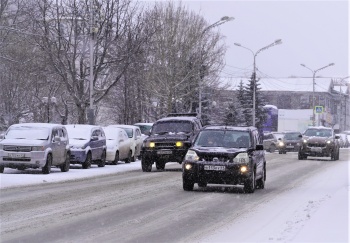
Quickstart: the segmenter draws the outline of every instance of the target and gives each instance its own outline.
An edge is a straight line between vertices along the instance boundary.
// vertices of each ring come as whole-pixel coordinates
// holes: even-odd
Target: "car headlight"
[[[303,143],[307,143],[307,140],[305,139],[304,138]]]
[[[183,146],[183,142],[179,141],[177,141],[175,145],[177,147],[182,147]]]
[[[240,153],[233,159],[233,163],[247,163],[249,162],[249,158],[248,153]]]
[[[285,145],[284,144],[283,142],[279,142],[278,145],[279,146],[281,147]]]
[[[328,140],[326,143],[329,144],[332,142]]]
[[[143,146],[144,147],[154,148],[155,146],[155,142],[148,141],[144,141]]]
[[[188,150],[185,156],[185,160],[187,160],[198,161],[199,159],[199,157],[196,152],[192,150]]]
[[[44,151],[45,149],[45,147],[43,146],[33,146],[32,148],[31,146],[31,151]]]

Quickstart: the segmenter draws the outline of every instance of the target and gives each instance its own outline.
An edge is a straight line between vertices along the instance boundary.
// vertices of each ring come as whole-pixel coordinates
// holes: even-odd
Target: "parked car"
[[[196,137],[193,144],[187,152],[182,165],[183,190],[188,191],[192,191],[196,182],[199,187],[204,187],[208,184],[220,184],[243,185],[245,193],[253,193],[257,187],[261,189],[265,188],[266,172],[266,163],[264,151],[257,128],[253,127],[214,126],[210,125],[203,128]]]
[[[265,133],[263,136],[263,142],[264,150],[265,150],[272,153],[277,149],[277,145],[278,145],[279,141],[278,139],[283,137],[284,134],[280,132],[271,132],[269,133]]]
[[[300,135],[302,138],[302,145],[299,150],[298,157],[299,160],[307,159],[308,156],[319,157],[331,157],[331,160],[339,160],[339,143],[335,140],[341,138],[334,134],[334,130],[332,128],[321,126],[318,127],[310,127],[305,130],[304,134]]]
[[[118,125],[110,125],[107,127],[116,127],[121,128],[125,130],[130,140],[131,145],[130,146],[130,150],[132,151],[131,160],[129,161],[133,162],[137,161],[136,160],[140,155],[142,143],[142,139],[141,132],[140,128],[138,126],[130,125],[122,125],[116,124]]]
[[[115,127],[104,127],[103,129],[105,133],[106,137],[107,152],[106,161],[110,162],[114,165],[116,165],[119,161],[123,161],[126,163],[130,163],[132,155],[131,146],[131,141],[128,136],[125,130],[121,128]]]
[[[166,162],[177,162],[181,164],[189,148],[192,144],[192,140],[202,127],[202,124],[196,113],[179,113],[177,114],[170,114],[166,117],[158,120],[153,124],[150,136],[144,140],[142,147],[141,160],[142,170],[145,172],[151,172],[153,163],[155,163],[158,170],[164,170]]]
[[[150,133],[153,123],[135,123],[134,125],[139,127],[142,134],[148,136]]]
[[[77,124],[71,125],[65,125],[68,133],[69,139],[69,144],[71,152],[70,160],[71,164],[82,164],[82,169],[87,169],[91,167],[91,164],[96,164],[100,167],[104,167],[106,159],[106,138],[102,127],[94,125]]]
[[[336,139],[336,141],[341,149],[342,148],[345,146],[345,140],[344,142],[343,137],[339,136],[339,134],[335,134],[340,138]]]
[[[297,131],[285,131],[283,137],[278,139],[279,141],[277,144],[277,149],[278,147],[279,154],[285,154],[288,152],[298,152],[301,144],[301,136],[300,138],[301,133]]]
[[[52,165],[60,168],[63,173],[69,171],[70,165],[70,149],[68,145],[68,137],[67,132],[64,126],[59,124],[35,123],[22,123],[20,124],[15,124],[10,126],[4,135],[4,139],[0,143],[0,173],[3,173],[5,167],[23,170],[29,168],[41,168],[44,174],[50,174]]]
[[[335,134],[340,137],[339,138],[341,141],[342,145],[339,147],[344,148],[348,148],[350,146],[350,142],[348,138],[350,135],[344,134],[344,133]]]

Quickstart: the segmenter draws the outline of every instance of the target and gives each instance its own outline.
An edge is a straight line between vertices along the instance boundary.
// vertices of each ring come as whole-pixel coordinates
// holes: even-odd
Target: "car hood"
[[[168,141],[172,141],[177,140],[175,141],[180,141],[189,140],[187,139],[191,136],[190,135],[182,134],[166,134],[162,135],[152,135],[146,138],[145,140],[150,141],[156,142],[159,141],[165,142]]]
[[[332,140],[332,137],[321,137],[313,136],[307,137],[309,136],[303,136],[303,139],[308,140],[306,141],[315,143],[319,142],[323,142]]]
[[[0,141],[0,144],[7,145],[25,146],[41,146],[47,143],[47,140],[40,140],[22,139],[5,139]]]
[[[90,141],[83,139],[71,139],[70,137],[69,142],[69,144],[70,146],[81,147]]]
[[[198,146],[194,146],[191,148],[190,149],[195,151],[199,157],[221,157],[228,158],[228,159],[236,157],[237,154],[244,152],[248,152],[248,149],[246,148],[234,148],[214,147],[206,147]]]

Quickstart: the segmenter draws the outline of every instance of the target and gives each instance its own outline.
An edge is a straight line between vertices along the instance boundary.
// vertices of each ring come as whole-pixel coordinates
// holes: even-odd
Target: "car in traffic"
[[[21,170],[32,168],[36,169],[41,168],[43,174],[50,174],[52,165],[53,166],[60,168],[62,172],[67,172],[70,168],[70,149],[68,143],[69,140],[67,132],[64,126],[59,124],[37,123],[22,123],[11,125],[3,136],[3,140],[0,141],[0,173],[3,173],[5,167]]]
[[[259,134],[258,129],[254,127],[246,127],[218,126],[210,125],[204,127],[198,134],[195,139],[193,144],[186,153],[182,166],[182,171],[183,189],[186,191],[193,191],[195,182],[200,187],[205,187],[209,184],[219,184],[242,185],[245,193],[253,193],[257,187],[261,189],[265,188],[266,172],[266,162],[264,149]]]
[[[295,131],[284,131],[283,136],[283,137],[278,139],[277,148],[279,152],[279,154],[285,154],[288,152],[298,152],[301,144],[301,139],[300,134],[301,136],[301,132]]]
[[[113,165],[117,165],[118,161],[123,161],[126,163],[130,163],[132,155],[131,146],[131,141],[128,136],[125,130],[121,128],[115,127],[103,127],[103,129],[105,133],[107,150],[106,161],[112,163]]]
[[[106,138],[103,130],[101,126],[94,125],[80,124],[70,124],[65,126],[67,130],[69,138],[69,144],[71,153],[70,160],[70,164],[81,164],[83,169],[87,169],[91,167],[92,164],[96,164],[100,167],[104,167],[106,160]]]
[[[281,132],[271,132],[267,133],[264,133],[263,136],[263,145],[265,150],[272,153],[277,149],[279,141],[279,139],[283,137],[285,135]]]
[[[350,141],[348,139],[348,135],[343,133],[340,133],[335,135],[339,136],[340,146],[342,148],[348,148],[350,145]]]
[[[202,127],[202,124],[196,113],[170,113],[167,117],[157,120],[152,127],[150,136],[144,140],[141,153],[141,164],[143,172],[151,172],[153,163],[155,163],[157,170],[164,170],[166,162],[177,162],[181,164],[189,148],[192,144],[192,140]]]
[[[140,156],[142,143],[142,136],[140,128],[137,126],[131,125],[127,125],[117,124],[115,125],[110,125],[107,127],[116,127],[124,129],[126,132],[130,141],[131,159],[132,160],[127,160],[126,163],[133,162],[135,162],[138,157]]]
[[[306,129],[304,133],[300,136],[302,139],[302,143],[300,149],[298,153],[298,159],[301,160],[307,159],[308,156],[317,157],[331,157],[331,160],[339,160],[339,143],[335,140],[339,139],[339,136],[335,135],[334,131],[332,128],[321,126],[316,127],[310,127]]]

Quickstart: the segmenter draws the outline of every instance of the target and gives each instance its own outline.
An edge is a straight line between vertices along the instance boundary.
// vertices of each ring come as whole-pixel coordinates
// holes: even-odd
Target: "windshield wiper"
[[[154,134],[163,135],[168,133],[170,132],[164,131],[162,132],[157,132]]]
[[[86,140],[88,139],[82,138],[74,138],[72,139],[81,140]]]

